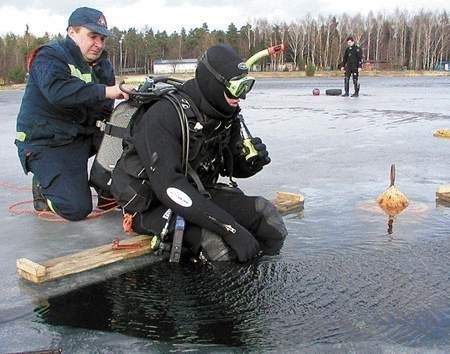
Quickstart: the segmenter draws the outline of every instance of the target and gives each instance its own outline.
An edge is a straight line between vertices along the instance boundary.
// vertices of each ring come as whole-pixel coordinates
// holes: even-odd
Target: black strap
[[[129,137],[130,137],[130,130],[127,126],[126,128],[114,125],[108,122],[105,122],[104,129],[101,129],[105,134],[123,139]]]
[[[186,99],[189,103],[190,107],[192,110],[198,122],[203,123],[204,121],[202,113],[201,113],[196,105],[193,101],[191,97],[185,93],[181,91],[178,91],[178,93],[182,98]]]
[[[207,192],[196,171],[192,168],[190,164],[188,162],[187,171],[188,169],[188,174],[193,180],[196,185],[199,192],[203,195],[209,198],[211,197],[209,193],[210,192]]]
[[[130,186],[135,193],[140,196],[144,196],[148,194],[151,189],[149,181],[145,179],[135,179],[133,178],[130,182]]]

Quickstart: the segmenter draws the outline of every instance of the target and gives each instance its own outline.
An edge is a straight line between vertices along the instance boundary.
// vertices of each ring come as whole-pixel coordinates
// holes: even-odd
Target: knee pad
[[[234,253],[226,244],[223,240],[221,236],[209,230],[202,228],[201,235],[201,243],[200,243],[203,255],[207,258],[208,261],[229,261],[236,260],[236,257]]]
[[[264,223],[272,229],[270,233],[271,236],[266,238],[275,239],[279,239],[284,240],[288,233],[283,220],[280,214],[277,209],[270,201],[266,199],[258,196],[255,200],[255,210],[263,216],[260,227],[264,226]],[[267,232],[264,233],[267,234]]]

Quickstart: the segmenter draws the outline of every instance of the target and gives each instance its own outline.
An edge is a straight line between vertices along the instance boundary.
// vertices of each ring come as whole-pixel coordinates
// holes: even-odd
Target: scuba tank
[[[145,109],[158,100],[165,94],[173,91],[184,82],[174,78],[162,77],[148,77],[136,90],[130,91],[125,90],[123,86],[124,82],[120,84],[121,90],[129,94],[131,98],[127,101],[122,101],[117,105],[108,121],[97,121],[96,125],[104,134],[92,166],[90,178],[90,183],[103,191],[109,191],[111,184],[111,176],[116,164],[123,152],[123,140],[130,136],[130,129],[135,118],[140,115],[141,108]]]

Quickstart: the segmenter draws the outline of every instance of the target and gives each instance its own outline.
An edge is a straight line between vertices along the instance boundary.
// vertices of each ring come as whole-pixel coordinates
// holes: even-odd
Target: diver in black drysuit
[[[162,99],[150,107],[137,122],[133,130],[133,143],[148,176],[154,196],[149,209],[134,216],[132,225],[134,232],[160,234],[166,222],[163,216],[169,208],[177,215],[182,216],[186,222],[183,245],[189,247],[194,254],[201,252],[210,260],[228,260],[235,259],[244,262],[260,254],[274,255],[279,253],[287,233],[284,223],[276,208],[265,198],[254,196],[246,196],[238,187],[217,183],[219,175],[241,178],[250,177],[262,170],[263,166],[270,162],[266,148],[259,138],[253,138],[252,142],[259,155],[251,162],[246,161],[242,153],[242,141],[238,116],[240,109],[236,102],[235,107],[229,105],[224,95],[226,88],[208,69],[203,62],[199,62],[194,79],[185,82],[179,90],[188,96],[201,113],[201,118],[189,118],[190,137],[189,164],[197,173],[207,193],[200,193],[192,179],[184,174],[182,163],[182,135],[179,116],[174,107],[167,100]],[[224,45],[210,47],[207,52],[209,64],[227,80],[246,75],[248,71],[241,59],[231,47]]]
[[[354,43],[354,38],[350,36],[347,39],[347,43],[348,47],[346,49],[343,57],[343,61],[341,69],[345,70],[344,87],[345,92],[342,96],[346,97],[349,96],[350,77],[351,75],[354,87],[354,92],[351,97],[358,97],[359,95],[360,86],[358,82],[359,77],[359,73],[362,68],[362,60],[363,62],[362,52],[361,48]]]

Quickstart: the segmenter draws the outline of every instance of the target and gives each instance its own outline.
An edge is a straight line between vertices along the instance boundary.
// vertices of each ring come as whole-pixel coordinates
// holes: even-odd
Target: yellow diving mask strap
[[[245,73],[238,77],[228,80],[215,70],[208,61],[207,54],[208,53],[204,53],[200,60],[204,64],[207,69],[216,79],[218,81],[223,84],[230,94],[235,98],[239,98],[249,92],[252,88],[254,84],[255,80],[254,78],[249,76]]]

